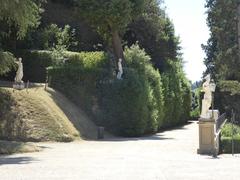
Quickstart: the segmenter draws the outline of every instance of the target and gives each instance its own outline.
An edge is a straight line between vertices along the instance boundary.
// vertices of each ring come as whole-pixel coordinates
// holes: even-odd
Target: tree
[[[239,69],[240,65],[239,53],[238,44],[237,23],[238,25],[237,18],[237,14],[238,0],[207,0],[206,4],[208,17],[207,20],[208,25],[211,32],[211,36],[207,45],[203,47],[207,56],[205,60],[205,63],[207,67],[207,72],[211,72],[215,76],[217,80],[236,80],[240,81],[240,73]]]
[[[77,7],[77,11],[81,16],[85,17],[90,24],[95,27],[98,33],[106,40],[111,42],[113,50],[116,60],[120,58],[124,59],[123,52],[121,35],[125,32],[127,25],[139,15],[143,11],[145,4],[147,0],[76,0]]]
[[[179,38],[175,36],[174,26],[166,14],[164,8],[162,8],[164,2],[157,0],[149,0],[149,2],[147,3],[143,13],[133,22],[128,26],[128,30],[124,38],[128,43],[129,47],[137,41],[138,41],[139,45],[145,49],[147,53],[151,56],[151,60],[155,67],[162,72],[166,67],[167,60],[176,60],[179,55],[180,46],[179,45]]]
[[[9,27],[4,29],[3,29],[1,25],[0,32],[0,58],[1,56],[0,63],[0,74],[6,73],[10,68],[11,65],[12,67],[13,61],[14,59],[12,54],[8,52],[4,52],[2,49],[2,41],[4,37],[9,35],[13,29],[17,31],[16,32],[17,38],[23,38],[26,33],[28,28],[31,27],[38,25],[40,9],[40,1],[28,0],[0,0],[0,22],[3,22],[5,26]]]

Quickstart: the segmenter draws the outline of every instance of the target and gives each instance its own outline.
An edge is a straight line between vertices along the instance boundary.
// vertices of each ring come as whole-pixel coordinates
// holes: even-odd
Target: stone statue
[[[123,70],[122,65],[122,59],[120,58],[118,62],[118,68],[117,79],[122,79]]]
[[[19,60],[15,63],[18,64],[18,67],[15,78],[15,83],[23,83],[22,79],[23,77],[23,69],[22,58],[21,57],[17,59]]]
[[[203,118],[210,118],[208,111],[212,104],[212,96],[214,95],[211,93],[215,91],[215,84],[213,83],[211,83],[211,79],[210,75],[208,75],[203,79],[207,80],[203,83],[202,90],[204,93],[204,97],[202,101],[202,109],[200,117]]]

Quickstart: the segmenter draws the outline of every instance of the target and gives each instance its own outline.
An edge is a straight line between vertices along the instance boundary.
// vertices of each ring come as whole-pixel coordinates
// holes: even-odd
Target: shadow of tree
[[[32,158],[33,157],[18,157],[4,156],[0,156],[0,166],[2,165],[6,165],[21,164],[28,164],[34,162],[38,161],[37,160]]]

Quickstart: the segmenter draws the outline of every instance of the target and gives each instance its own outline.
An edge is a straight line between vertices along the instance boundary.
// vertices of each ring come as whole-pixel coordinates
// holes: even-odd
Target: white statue
[[[199,117],[204,118],[210,118],[208,113],[210,106],[211,108],[212,102],[212,92],[216,91],[215,90],[216,85],[213,83],[211,83],[211,79],[210,75],[207,75],[205,78],[206,81],[203,83],[202,90],[204,93],[204,97],[202,101],[202,107],[201,116]]]
[[[122,65],[122,59],[120,58],[118,62],[118,68],[117,79],[122,79],[123,70]]]
[[[23,69],[22,58],[18,58],[18,61],[16,63],[18,64],[18,68],[16,73],[15,80],[16,83],[23,83],[22,79],[23,77]]]

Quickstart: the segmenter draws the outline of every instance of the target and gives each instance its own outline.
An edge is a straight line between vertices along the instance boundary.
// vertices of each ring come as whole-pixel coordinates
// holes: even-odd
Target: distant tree
[[[114,54],[116,59],[122,58],[123,59],[122,36],[125,31],[128,24],[134,20],[143,10],[147,1],[148,0],[75,0],[77,7],[77,12],[87,20],[92,26],[96,28],[97,32],[106,40],[111,42]]]

